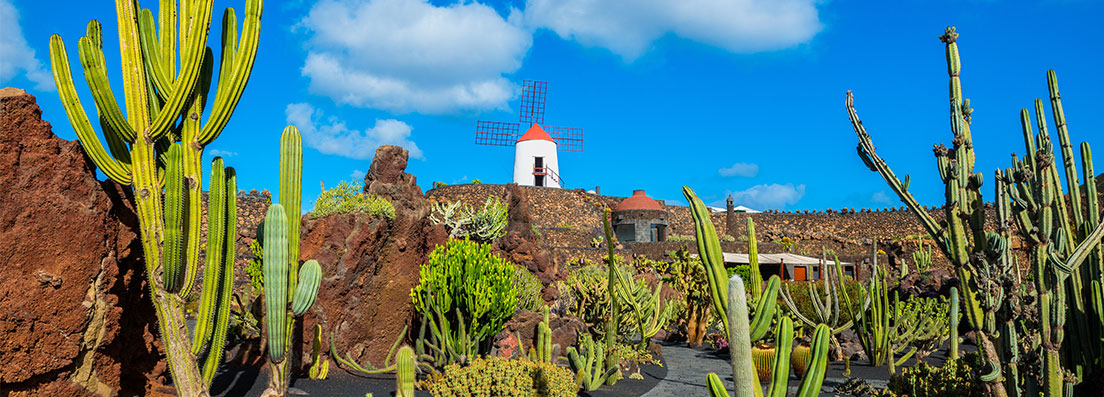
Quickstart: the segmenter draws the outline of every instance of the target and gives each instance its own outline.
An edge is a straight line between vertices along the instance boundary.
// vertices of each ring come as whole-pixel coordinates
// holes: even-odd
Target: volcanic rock
[[[59,139],[52,133],[50,124],[42,120],[35,98],[17,89],[0,89],[0,243],[0,281],[0,381],[0,390],[3,394],[66,396],[101,395],[148,395],[159,389],[167,374],[160,345],[153,336],[157,331],[155,312],[148,298],[136,217],[132,210],[129,190],[109,181],[97,181],[94,164],[84,154],[78,142]]]
[[[536,344],[536,331],[538,326],[543,320],[543,313],[520,310],[504,325],[504,330],[495,337],[495,346],[498,350],[498,355],[502,357],[511,358],[524,356],[528,354],[528,349]],[[554,345],[559,345],[558,353],[563,356],[567,347],[575,345],[580,332],[585,332],[587,326],[581,320],[573,316],[551,313],[549,317],[549,325],[554,353],[557,353]],[[520,350],[518,346],[518,336],[522,342]]]
[[[409,293],[418,283],[420,266],[433,248],[446,242],[447,234],[442,226],[432,225],[428,220],[430,205],[416,184],[413,176],[404,172],[407,154],[401,147],[385,145],[378,149],[366,182],[365,192],[389,199],[396,210],[394,220],[362,214],[340,214],[317,219],[302,218],[301,260],[316,259],[322,267],[323,278],[315,304],[305,319],[304,329],[311,330],[301,345],[304,358],[310,356],[310,343],[315,324],[322,323],[324,342],[333,334],[338,354],[350,353],[355,360],[362,363],[366,359],[380,366],[396,338],[408,339],[401,335],[403,328],[411,326],[415,312]]]

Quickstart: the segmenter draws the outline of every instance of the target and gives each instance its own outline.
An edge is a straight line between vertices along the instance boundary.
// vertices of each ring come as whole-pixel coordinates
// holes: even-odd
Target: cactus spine
[[[316,260],[308,260],[300,270],[298,264],[299,238],[298,234],[299,214],[299,197],[289,197],[301,193],[302,158],[300,134],[295,126],[288,126],[281,135],[280,189],[281,193],[280,202],[270,205],[264,221],[264,272],[267,331],[271,375],[269,390],[279,395],[286,395],[291,366],[287,361],[295,316],[303,315],[311,307],[316,299],[321,280],[321,268]],[[284,203],[294,207],[285,209]]]
[[[415,363],[414,350],[408,346],[404,346],[399,349],[396,361],[397,368],[396,371],[396,397],[414,397],[415,369],[416,365]]]
[[[139,8],[137,2],[120,0],[116,0],[125,110],[124,115],[109,84],[103,50],[103,33],[100,23],[94,20],[87,25],[86,36],[79,39],[79,58],[99,116],[107,149],[98,137],[76,93],[68,56],[61,36],[53,35],[50,41],[51,66],[62,104],[85,152],[112,181],[132,187],[138,218],[147,278],[174,386],[180,395],[201,396],[209,394],[207,379],[220,359],[224,341],[190,340],[184,320],[184,303],[198,272],[201,213],[202,150],[221,133],[237,104],[251,72],[257,48],[262,7],[261,0],[246,0],[240,40],[236,13],[228,8],[224,14],[221,70],[212,107],[205,124],[201,119],[211,83],[213,55],[206,47],[213,6],[210,0],[188,2],[182,8],[173,1],[161,0],[156,27],[152,11]],[[196,334],[203,338],[219,334],[221,310],[229,310],[218,287],[228,283],[215,276],[202,292],[206,313],[199,318],[204,331]],[[229,254],[208,254],[220,257],[206,262],[210,273],[227,273],[224,260],[233,260]],[[210,196],[213,201],[230,200],[237,192],[233,189],[223,197]],[[196,361],[196,351],[207,360],[202,371]],[[233,253],[231,240],[214,242]],[[225,218],[229,214],[208,214]]]

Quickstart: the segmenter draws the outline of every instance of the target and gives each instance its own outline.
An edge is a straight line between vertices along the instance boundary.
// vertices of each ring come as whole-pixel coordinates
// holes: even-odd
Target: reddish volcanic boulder
[[[396,146],[383,146],[378,149],[369,174],[380,179],[366,178],[367,193],[378,195],[391,201],[396,210],[394,221],[362,214],[335,215],[313,220],[303,217],[301,259],[316,259],[322,266],[323,278],[315,305],[305,317],[304,329],[308,330],[302,345],[305,361],[310,355],[310,344],[315,323],[322,323],[325,340],[333,333],[338,353],[352,352],[353,358],[362,363],[365,359],[381,366],[389,349],[404,327],[412,324],[415,314],[409,291],[418,283],[420,266],[433,248],[446,242],[447,236],[442,226],[433,226],[426,220],[431,207],[414,182],[414,177],[398,167],[405,167],[406,151]]]
[[[61,140],[52,133],[50,124],[43,121],[34,97],[10,88],[0,91],[0,240],[0,281],[0,374],[0,391],[14,395],[78,396],[83,395],[147,395],[153,393],[168,375],[161,357],[160,344],[155,341],[156,319],[145,282],[141,248],[137,236],[137,220],[130,207],[129,191],[111,182],[97,181],[94,166],[82,151],[78,142]]]
[[[495,337],[495,346],[498,350],[498,356],[509,358],[520,357],[528,354],[528,349],[536,344],[536,329],[543,320],[543,313],[520,310],[504,325],[504,330]],[[573,316],[567,315],[562,316],[552,313],[549,317],[549,327],[551,331],[552,344],[560,346],[558,350],[554,347],[553,354],[566,355],[566,348],[575,345],[580,332],[585,332],[587,326],[581,320]],[[519,350],[518,340],[519,336],[522,343]]]

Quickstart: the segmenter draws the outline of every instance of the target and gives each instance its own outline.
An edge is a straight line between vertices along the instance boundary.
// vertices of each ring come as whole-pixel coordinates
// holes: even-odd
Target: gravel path
[[[682,397],[699,396],[709,396],[706,384],[706,377],[709,372],[714,372],[718,374],[728,388],[732,389],[731,365],[725,360],[716,357],[712,354],[677,345],[668,345],[663,347],[663,364],[668,370],[667,376],[651,390],[643,395],[643,397],[661,397],[678,396]]]

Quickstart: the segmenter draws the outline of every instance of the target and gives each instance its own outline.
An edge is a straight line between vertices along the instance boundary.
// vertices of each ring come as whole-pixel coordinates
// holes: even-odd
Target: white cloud
[[[576,40],[584,45],[607,48],[630,62],[648,51],[654,41],[668,34],[704,43],[734,52],[745,53],[786,48],[809,40],[822,29],[815,0],[529,0],[525,10],[526,24],[534,28],[549,28],[563,38]]]
[[[744,177],[753,177],[757,176],[760,167],[756,164],[748,163],[735,163],[730,167],[718,169],[718,173],[722,176],[727,177],[739,176]]]
[[[742,191],[738,191],[728,192],[733,198],[735,205],[743,205],[750,208],[758,210],[775,209],[780,209],[788,205],[796,204],[805,194],[805,184],[794,186],[791,182],[784,185],[776,184],[766,184],[758,185]]]
[[[216,149],[211,150],[206,153],[213,157],[216,156],[227,158],[236,156],[239,154],[236,152],[228,151]]]
[[[36,84],[35,89],[42,91],[55,91],[56,87],[51,74],[36,57],[35,50],[30,47],[23,35],[22,29],[19,23],[19,12],[9,0],[0,0],[0,84],[6,84],[17,75],[22,72],[27,79]]]
[[[889,197],[885,191],[878,191],[872,195],[870,199],[872,203],[884,204],[888,204],[892,203],[892,199]]]
[[[365,177],[366,173],[363,171],[356,169],[351,172],[349,176],[355,180],[361,180]]]
[[[327,96],[339,103],[398,112],[447,113],[459,110],[482,110],[505,107],[507,102],[516,95],[519,87],[503,76],[518,70],[532,43],[531,33],[521,27],[520,13],[513,10],[509,19],[502,18],[493,8],[479,3],[461,2],[446,7],[436,7],[423,0],[324,0],[314,5],[299,25],[311,33],[307,42],[308,54],[301,73],[310,79],[309,91],[314,94]]]
[[[412,127],[401,121],[393,119],[377,119],[374,127],[362,131],[349,129],[344,122],[334,117],[324,117],[321,111],[306,103],[297,103],[286,106],[286,121],[299,129],[307,146],[326,154],[332,154],[362,160],[372,159],[377,148],[382,145],[398,145],[409,151],[409,157],[423,159],[423,153],[410,138]]]

